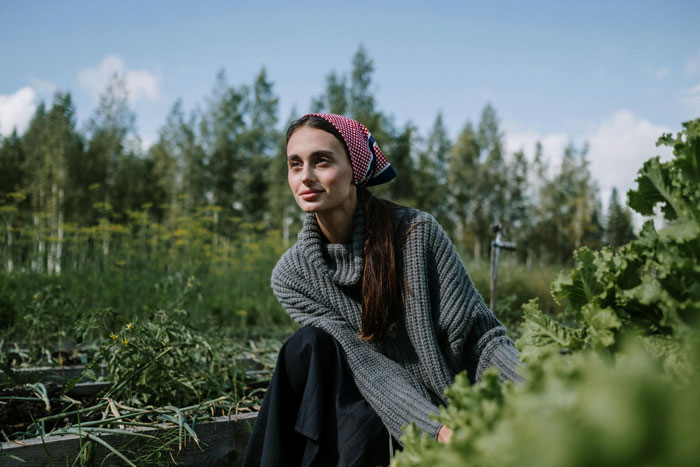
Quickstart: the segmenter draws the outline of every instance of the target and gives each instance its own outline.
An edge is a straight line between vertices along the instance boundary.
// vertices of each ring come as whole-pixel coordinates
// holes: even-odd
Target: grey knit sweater
[[[348,364],[361,393],[378,414],[392,435],[399,440],[402,427],[412,421],[432,436],[436,436],[441,424],[430,418],[430,414],[438,412],[438,405],[448,403],[442,394],[458,373],[466,368],[471,382],[479,382],[485,368],[493,366],[500,370],[502,380],[520,380],[515,368],[519,365],[518,353],[502,326],[487,307],[476,290],[447,235],[431,215],[414,209],[404,208],[395,211],[412,226],[405,243],[400,271],[407,286],[404,293],[404,309],[398,322],[391,326],[387,336],[378,343],[371,343],[358,338],[361,328],[361,301],[358,297],[364,262],[362,251],[364,231],[364,216],[359,203],[353,218],[353,240],[351,244],[329,244],[324,242],[314,214],[308,214],[297,242],[280,259],[272,274],[272,288],[278,300],[294,320],[301,324],[320,328],[338,340],[346,354]]]

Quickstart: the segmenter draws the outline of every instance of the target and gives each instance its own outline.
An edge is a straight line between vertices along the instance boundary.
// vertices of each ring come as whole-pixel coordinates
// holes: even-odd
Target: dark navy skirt
[[[281,348],[276,367],[254,427],[245,457],[244,466],[367,466],[388,465],[390,456],[390,437],[380,418],[360,393],[348,368],[343,350],[336,340],[320,329],[311,327],[302,327]]]

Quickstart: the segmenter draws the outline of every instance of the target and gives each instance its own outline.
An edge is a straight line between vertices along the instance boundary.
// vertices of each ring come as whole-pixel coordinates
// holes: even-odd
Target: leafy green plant
[[[22,357],[16,361],[7,363],[17,364],[21,362],[30,363],[34,365],[61,365],[70,352],[63,349],[65,342],[73,340],[69,333],[71,325],[75,318],[77,311],[66,290],[59,284],[50,284],[42,287],[31,296],[14,326],[7,330],[8,340],[14,341],[15,348],[14,353]]]
[[[446,393],[450,401],[449,407],[441,409],[439,420],[455,429],[449,443],[441,444],[420,433],[414,426],[407,429],[403,438],[404,450],[392,460],[392,467],[415,466],[514,466],[548,467],[604,465],[617,466],[695,465],[700,459],[700,447],[695,436],[700,428],[700,399],[693,388],[700,382],[700,375],[695,371],[686,384],[670,383],[656,360],[638,340],[631,339],[622,344],[614,362],[595,352],[578,352],[567,356],[552,355],[528,373],[529,380],[520,386],[509,383],[499,385],[496,370],[489,370],[481,385],[470,386],[467,377],[461,376]],[[682,347],[685,352],[698,352],[697,344]]]
[[[639,237],[614,251],[608,247],[596,252],[583,247],[575,253],[576,269],[552,282],[552,296],[567,307],[561,320],[540,311],[537,299],[524,306],[523,334],[517,343],[526,366],[527,383],[499,385],[495,371],[485,373],[482,385],[470,386],[465,375],[458,376],[446,393],[451,405],[440,410],[439,420],[454,430],[450,442],[442,445],[418,432],[415,426],[408,427],[402,439],[405,449],[392,460],[392,467],[413,465],[480,466],[695,465],[700,463],[700,445],[695,437],[700,428],[700,397],[695,389],[700,382],[700,160],[700,120],[684,123],[682,133],[662,136],[657,144],[672,146],[675,158],[662,164],[656,157],[644,164],[637,180],[637,189],[628,193],[630,206],[642,214],[651,215],[659,208],[668,223],[658,230],[651,220],[646,222]]]
[[[118,328],[102,327],[104,339],[94,363],[106,362],[109,378],[116,383],[104,395],[134,407],[153,406],[183,406],[211,399],[218,396],[227,395],[237,401],[241,394],[243,373],[239,372],[232,354],[222,346],[213,346],[202,336],[187,325],[188,315],[184,310],[157,310],[146,319],[135,317],[133,321],[122,321]]]
[[[658,231],[651,219],[645,223],[639,237],[615,251],[607,247],[596,252],[583,248],[575,253],[577,267],[568,275],[561,275],[552,285],[552,294],[557,300],[566,302],[568,317],[577,327],[568,327],[547,319],[531,305],[526,311],[525,331],[519,343],[528,357],[556,346],[574,349],[592,348],[613,353],[619,334],[634,333],[642,337],[650,351],[672,366],[682,364],[682,356],[675,351],[678,339],[690,332],[700,315],[700,120],[684,123],[684,131],[675,136],[663,135],[656,144],[673,146],[675,158],[662,164],[657,157],[647,161],[639,172],[636,189],[629,192],[630,206],[642,214],[651,215],[658,206],[669,223]],[[553,336],[567,335],[565,346]]]

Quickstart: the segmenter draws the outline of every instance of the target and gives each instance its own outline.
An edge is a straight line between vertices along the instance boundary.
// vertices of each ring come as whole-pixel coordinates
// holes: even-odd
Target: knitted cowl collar
[[[351,243],[343,244],[333,244],[324,242],[322,233],[314,213],[307,213],[304,221],[304,225],[298,236],[298,241],[304,254],[304,258],[317,270],[324,276],[329,277],[336,285],[347,286],[358,284],[363,274],[364,262],[363,252],[364,234],[364,216],[362,203],[358,202],[353,217],[353,237]]]
[[[322,118],[332,124],[342,137],[348,150],[353,171],[353,182],[358,186],[373,186],[391,181],[397,174],[384,155],[368,129],[361,123],[345,116],[333,114],[313,113],[304,116],[314,116]]]

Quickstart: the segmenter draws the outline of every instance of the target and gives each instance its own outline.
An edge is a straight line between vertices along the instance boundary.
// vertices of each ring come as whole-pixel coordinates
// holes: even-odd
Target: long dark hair
[[[396,217],[394,211],[399,206],[389,201],[375,197],[370,191],[363,187],[357,187],[358,201],[362,203],[365,219],[365,235],[363,249],[364,267],[361,285],[362,311],[362,326],[360,338],[370,341],[380,341],[387,333],[390,327],[397,319],[403,307],[403,281],[397,268],[400,263],[400,242],[406,231],[405,226]],[[296,120],[289,126],[286,136],[287,142],[295,131],[302,126],[307,126],[325,131],[335,136],[341,142],[350,160],[348,148],[341,134],[331,123],[320,117],[312,115],[308,115]]]

